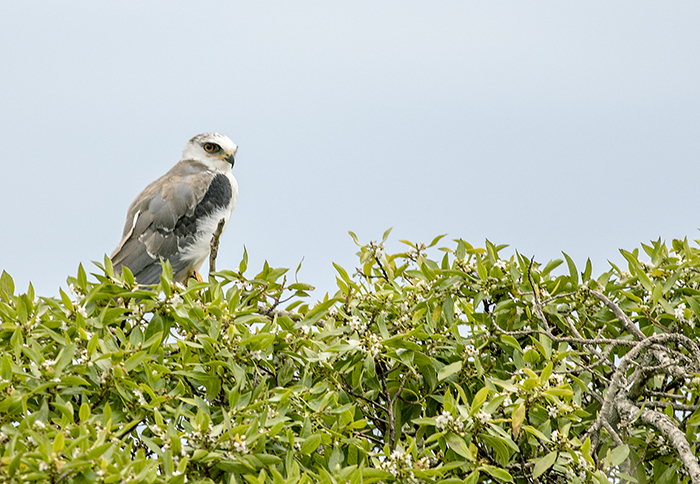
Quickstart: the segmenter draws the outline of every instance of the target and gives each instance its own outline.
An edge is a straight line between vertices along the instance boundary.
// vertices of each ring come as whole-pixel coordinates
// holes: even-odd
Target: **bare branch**
[[[294,321],[300,321],[304,319],[304,315],[297,313],[278,309],[274,309],[268,306],[260,305],[258,307],[258,312],[263,315],[272,317],[277,316],[284,316],[288,317]]]
[[[620,398],[615,402],[617,410],[621,415],[625,415],[625,419],[629,421],[635,421],[638,417],[641,422],[658,430],[671,445],[675,448],[691,479],[694,484],[700,484],[700,465],[695,457],[683,431],[681,431],[671,418],[660,412],[648,409],[641,410],[629,400],[625,398]]]
[[[647,401],[643,403],[646,407],[659,408],[664,408],[670,406],[675,410],[692,412],[700,408],[700,405],[692,405],[682,404],[674,402],[663,402]]]
[[[635,337],[636,339],[641,340],[646,337],[641,331],[629,318],[622,310],[620,307],[600,292],[594,290],[589,288],[588,291],[595,297],[605,304],[625,326]]]
[[[219,222],[210,242],[209,270],[210,274],[216,271],[216,260],[218,253],[220,238],[226,222],[226,221],[223,217]]]
[[[619,361],[618,366],[612,378],[610,386],[607,390],[603,404],[596,420],[584,434],[583,441],[588,435],[592,435],[599,431],[604,421],[610,422],[613,416],[614,403],[620,389],[627,386],[627,380],[625,376],[628,366],[646,349],[650,349],[653,345],[666,342],[671,341],[694,345],[693,341],[687,342],[688,338],[679,334],[673,334],[664,333],[653,335],[639,342]],[[633,375],[635,384],[632,387],[639,387],[639,378],[638,374],[644,377],[644,371],[638,371]]]
[[[623,445],[624,443],[617,432],[614,430],[608,421],[604,421],[603,426],[611,436],[616,445]]]

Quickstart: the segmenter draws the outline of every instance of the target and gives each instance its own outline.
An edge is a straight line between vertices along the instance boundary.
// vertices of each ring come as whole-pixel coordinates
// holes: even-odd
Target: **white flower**
[[[382,244],[377,245],[371,244],[372,253],[374,257],[378,259],[381,258],[384,252],[384,245]]]
[[[252,359],[257,360],[258,360],[262,359],[263,355],[262,351],[260,350],[254,350],[256,351],[251,351],[250,355]]]
[[[147,402],[143,396],[143,394],[140,390],[136,389],[134,390],[133,391],[134,395],[136,396],[140,405],[147,405]]]
[[[76,306],[76,312],[83,316],[83,318],[87,318],[87,312],[84,306],[80,305],[78,306]]]
[[[33,424],[33,427],[36,429],[45,429],[46,427],[46,425],[40,420],[35,420]]]
[[[80,356],[76,359],[77,364],[82,364],[86,362],[89,358],[87,349],[83,348],[80,353]]]
[[[367,329],[367,324],[361,320],[358,316],[353,316],[350,318],[349,325],[352,331],[363,332]]]
[[[427,292],[429,289],[428,285],[425,280],[419,279],[416,283],[414,288],[418,291],[423,292]]]
[[[441,431],[445,430],[454,420],[454,419],[450,413],[444,410],[440,415],[436,417],[435,421],[435,425],[438,430]]]
[[[409,453],[407,453],[400,449],[398,449],[393,451],[390,455],[390,459],[398,463],[403,467],[412,467],[412,455]]]
[[[505,392],[502,393],[506,395],[502,403],[503,406],[506,407],[512,405],[512,400],[510,394],[505,394]]]
[[[563,374],[552,374],[549,379],[549,380],[555,384],[555,386],[560,386],[564,384],[565,382],[565,378]]]
[[[245,440],[245,435],[240,437],[236,434],[236,438],[233,444],[234,451],[244,454],[249,452],[246,441]]]
[[[302,325],[300,328],[300,329],[304,334],[308,334],[310,331],[310,326],[306,325]]]
[[[494,266],[502,270],[506,269],[507,264],[506,261],[502,260],[499,260],[495,262]]]
[[[364,343],[360,345],[362,351],[366,352],[372,355],[372,357],[376,357],[381,351],[382,345],[378,337],[374,333],[370,333],[367,337]]]
[[[466,345],[465,348],[465,353],[467,357],[476,357],[478,356],[478,352],[476,348],[472,345]]]
[[[680,303],[675,309],[674,311],[674,315],[677,319],[681,321],[685,321],[685,313],[686,307],[685,303]]]
[[[43,461],[41,461],[38,466],[40,472],[41,470],[42,472],[48,470],[49,467],[47,463]]]
[[[487,424],[490,420],[490,415],[482,410],[479,410],[475,416],[481,423],[483,425]]]
[[[559,413],[559,409],[554,405],[550,405],[548,408],[548,413],[550,418],[554,418],[558,417]]]

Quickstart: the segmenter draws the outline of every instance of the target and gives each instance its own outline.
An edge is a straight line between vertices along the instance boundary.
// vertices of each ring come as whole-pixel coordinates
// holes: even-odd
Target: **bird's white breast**
[[[191,266],[192,270],[198,270],[209,256],[211,240],[220,220],[224,218],[225,222],[222,234],[226,228],[237,201],[238,195],[238,185],[236,180],[230,171],[224,173],[230,181],[232,194],[230,203],[227,207],[223,207],[202,218],[197,220],[197,233],[195,237],[195,241],[184,249],[182,253],[183,259],[192,261]]]

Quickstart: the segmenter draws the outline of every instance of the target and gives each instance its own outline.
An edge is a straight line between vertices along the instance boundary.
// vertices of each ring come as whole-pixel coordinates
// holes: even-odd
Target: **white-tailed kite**
[[[231,172],[237,147],[227,136],[217,133],[205,133],[193,137],[184,147],[181,160],[167,173],[147,186],[129,206],[122,239],[110,257],[117,272],[124,266],[130,269],[138,283],[145,285],[157,284],[162,270],[161,259],[169,261],[172,267],[175,281],[183,282],[197,271],[209,255],[212,237],[221,219],[225,219],[224,230],[238,199],[238,184]]]

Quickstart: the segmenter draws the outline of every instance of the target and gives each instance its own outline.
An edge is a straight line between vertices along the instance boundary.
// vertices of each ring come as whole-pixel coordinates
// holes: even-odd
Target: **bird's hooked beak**
[[[225,161],[227,161],[233,168],[235,161],[235,150],[234,152],[228,153],[223,157]]]

